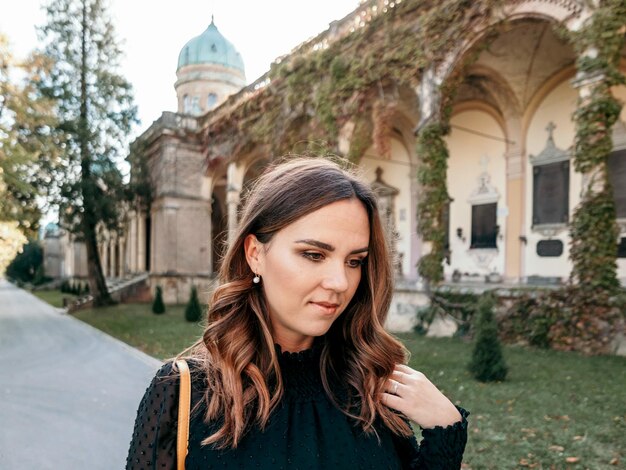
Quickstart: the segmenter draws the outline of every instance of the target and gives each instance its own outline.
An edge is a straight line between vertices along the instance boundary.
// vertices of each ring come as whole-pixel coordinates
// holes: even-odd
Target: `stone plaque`
[[[617,257],[620,258],[626,258],[626,238],[622,237],[618,246],[618,252]]]
[[[560,240],[542,240],[537,243],[536,250],[538,256],[543,257],[560,257],[563,252],[563,242]]]
[[[617,218],[626,218],[626,149],[616,151],[610,154],[608,161],[608,168],[609,178],[613,188],[616,211]]]
[[[569,204],[569,161],[559,162],[533,166],[533,226],[547,224],[559,224],[568,222]]]
[[[472,205],[472,221],[471,242],[470,249],[485,248],[496,248],[497,228],[497,203]]]

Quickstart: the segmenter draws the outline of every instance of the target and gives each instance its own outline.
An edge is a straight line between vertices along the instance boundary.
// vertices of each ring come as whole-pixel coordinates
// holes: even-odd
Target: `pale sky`
[[[122,63],[122,73],[133,85],[141,123],[134,131],[139,134],[161,115],[161,111],[176,111],[176,97],[174,89],[175,75],[179,52],[188,40],[202,33],[211,22],[211,14],[215,14],[215,23],[219,30],[237,49],[244,60],[247,82],[251,82],[267,71],[275,58],[289,52],[293,47],[327,29],[330,22],[342,18],[358,6],[359,0],[150,0],[108,0],[119,40],[125,53]],[[22,57],[37,46],[36,25],[40,25],[46,20],[40,5],[46,2],[39,0],[0,0],[0,31],[8,36],[14,56]]]

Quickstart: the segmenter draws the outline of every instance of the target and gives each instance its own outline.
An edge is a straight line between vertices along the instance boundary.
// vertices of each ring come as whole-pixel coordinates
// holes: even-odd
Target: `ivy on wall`
[[[387,118],[389,113],[376,113],[374,103],[385,106],[393,102],[395,94],[387,92],[400,86],[416,87],[420,81],[423,68],[442,61],[451,48],[460,45],[468,32],[479,29],[493,19],[493,10],[502,4],[504,0],[445,0],[438,2],[425,2],[421,0],[403,0],[386,12],[373,16],[367,25],[317,51],[296,52],[271,68],[269,75],[271,82],[240,105],[218,111],[207,127],[206,144],[209,149],[209,157],[236,158],[249,141],[276,154],[290,152],[292,143],[308,139],[326,142],[328,147],[337,150],[339,132],[345,124],[351,121],[355,124],[348,158],[356,163],[374,142],[366,130],[380,129],[375,120]],[[294,121],[299,123],[298,130],[293,125]]]
[[[580,99],[575,113],[576,133],[574,148],[574,168],[583,174],[586,187],[581,202],[575,211],[571,226],[571,250],[570,255],[573,265],[571,280],[586,292],[595,293],[599,290],[613,292],[620,287],[616,274],[617,240],[618,232],[612,186],[608,178],[608,159],[613,147],[611,129],[618,118],[623,104],[611,94],[611,87],[625,83],[624,77],[619,70],[619,60],[625,44],[626,22],[626,2],[622,0],[606,0],[601,2],[585,26],[571,38],[578,54],[577,68],[590,90],[589,96]]]
[[[274,64],[270,72],[270,84],[257,92],[256,96],[214,118],[207,128],[210,133],[205,136],[210,157],[235,158],[248,149],[262,147],[276,156],[293,152],[298,143],[314,142],[337,154],[339,132],[347,123],[352,122],[349,151],[345,157],[355,164],[373,144],[382,155],[389,151],[390,125],[396,108],[397,90],[401,87],[417,88],[424,69],[441,63],[450,51],[464,42],[469,31],[481,30],[494,21],[494,10],[504,4],[504,0],[447,0],[426,3],[422,0],[404,0],[388,11],[373,17],[369,24],[317,51],[293,54],[279,64]],[[442,223],[443,211],[448,201],[446,182],[447,150],[443,137],[447,131],[447,123],[433,123],[418,135],[417,152],[422,165],[417,176],[421,189],[417,223],[419,232],[431,245],[431,253],[420,260],[419,273],[433,284],[442,281],[445,229]],[[442,109],[450,105],[451,90],[460,78],[458,73],[442,89]]]
[[[417,152],[420,157],[421,162],[418,172],[418,182],[420,189],[420,199],[418,205],[418,232],[426,242],[430,242],[430,252],[421,257],[418,266],[419,274],[430,284],[438,284],[443,278],[443,262],[445,254],[445,239],[447,227],[443,223],[444,210],[450,199],[446,186],[448,150],[443,137],[450,131],[447,125],[438,121],[426,125],[419,133],[417,143]]]

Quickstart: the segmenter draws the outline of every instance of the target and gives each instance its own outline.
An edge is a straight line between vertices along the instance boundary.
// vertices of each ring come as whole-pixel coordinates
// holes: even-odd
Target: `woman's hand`
[[[461,415],[449,399],[445,396],[428,380],[424,374],[402,364],[398,364],[387,383],[386,392],[382,394],[382,403],[402,413],[409,419],[423,428],[432,428],[436,426],[445,427],[461,420]]]

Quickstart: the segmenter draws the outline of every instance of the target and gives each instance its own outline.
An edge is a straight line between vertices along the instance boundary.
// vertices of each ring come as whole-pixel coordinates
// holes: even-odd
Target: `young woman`
[[[213,294],[204,335],[184,356],[190,364],[192,379],[192,409],[186,468],[316,469],[459,468],[467,437],[467,412],[454,406],[424,375],[405,365],[406,349],[383,328],[393,292],[393,273],[374,194],[368,184],[333,162],[321,159],[293,159],[270,169],[260,177],[247,199],[237,234],[221,263],[220,284]],[[179,376],[169,361],[157,373],[140,403],[126,469],[175,468]],[[423,441],[418,445],[408,421],[422,428]]]

